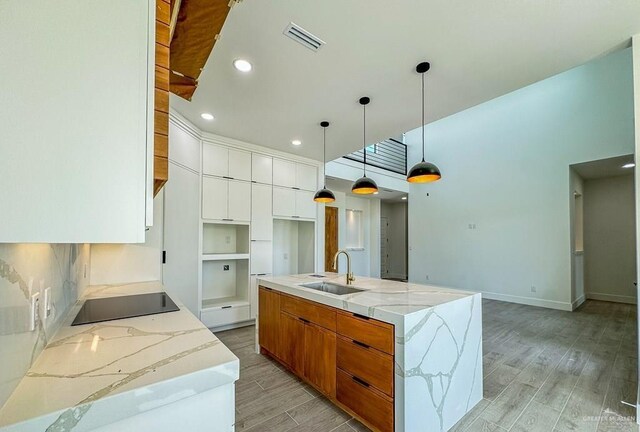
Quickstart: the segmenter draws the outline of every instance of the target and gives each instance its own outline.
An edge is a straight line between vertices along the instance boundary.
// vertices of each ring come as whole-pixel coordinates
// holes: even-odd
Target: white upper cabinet
[[[225,179],[209,177],[203,177],[202,182],[202,215],[203,219],[215,219],[220,220],[228,218],[228,210],[229,190],[228,185],[229,181]]]
[[[274,158],[273,161],[273,184],[276,186],[290,187],[291,188],[296,187],[296,164],[297,163],[280,159]]]
[[[251,180],[258,183],[272,184],[273,180],[273,158],[269,156],[262,155],[257,153],[252,153],[251,157],[252,159],[252,175]]]
[[[211,175],[221,177],[227,177],[229,172],[229,151],[226,147],[205,143],[203,146],[203,167],[202,172],[206,175]]]
[[[251,221],[251,183],[241,181],[229,180],[228,183],[229,190],[228,201],[228,214],[227,218],[236,221]]]
[[[272,240],[273,236],[272,199],[272,185],[253,183],[251,195],[251,240]]]
[[[295,196],[296,210],[295,214],[297,217],[309,219],[315,219],[316,217],[317,203],[313,199],[315,193],[313,192],[301,190],[297,190]]]
[[[212,144],[205,143],[203,146],[203,174],[240,180],[251,181],[251,153],[246,151],[238,150]]]
[[[314,166],[298,163],[296,163],[296,187],[303,190],[312,191],[316,192],[317,188],[317,168]]]
[[[272,273],[273,261],[273,243],[270,241],[251,241],[251,263],[250,267],[251,269],[250,273],[253,275],[260,274],[267,274]]]
[[[273,215],[276,216],[290,217],[295,216],[296,211],[295,208],[295,204],[296,198],[294,189],[275,186],[273,188]]]
[[[155,1],[88,2],[69,0],[0,1],[0,4],[0,199],[0,242],[79,243],[144,243],[148,207],[153,191],[153,94]]]
[[[250,221],[251,215],[251,183],[246,182],[213,177],[202,177],[202,218],[217,220]]]
[[[232,149],[229,149],[229,166],[228,177],[233,179],[249,181],[251,180],[252,161],[251,158],[252,156],[250,152]]]

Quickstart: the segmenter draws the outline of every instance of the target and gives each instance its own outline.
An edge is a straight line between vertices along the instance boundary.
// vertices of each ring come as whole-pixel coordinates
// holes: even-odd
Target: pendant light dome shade
[[[326,175],[324,176],[325,184],[322,189],[318,190],[315,194],[313,200],[319,203],[329,203],[335,201],[335,197],[334,193],[330,190],[326,188]],[[323,146],[324,152],[323,161],[326,165],[326,129],[329,125],[329,121],[323,121],[319,124],[323,129]]]
[[[317,191],[314,196],[314,201],[320,203],[328,203],[333,202],[335,201],[335,197],[334,193],[330,190],[326,188],[324,188]]]
[[[421,73],[422,85],[422,160],[410,169],[407,176],[407,181],[411,183],[428,183],[436,181],[442,177],[439,169],[435,164],[425,161],[425,137],[424,132],[425,116],[424,87],[424,75],[430,68],[430,63],[426,62],[422,62],[416,66],[416,72]]]
[[[352,192],[356,194],[366,195],[374,193],[378,191],[378,187],[374,180],[365,176],[360,178],[355,181],[352,187]]]
[[[373,194],[379,190],[374,180],[366,176],[366,158],[367,154],[366,147],[366,106],[370,101],[370,97],[363,97],[358,101],[363,107],[363,156],[364,160],[363,165],[363,176],[355,181],[352,186],[352,192],[355,194],[366,195]]]
[[[439,180],[441,178],[441,174],[438,168],[433,164],[428,162],[422,161],[413,166],[410,170],[407,177],[407,181],[411,183],[427,183]]]

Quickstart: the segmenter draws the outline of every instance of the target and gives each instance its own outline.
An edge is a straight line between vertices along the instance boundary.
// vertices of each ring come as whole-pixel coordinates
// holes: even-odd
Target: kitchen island
[[[447,431],[482,399],[482,331],[481,294],[446,288],[360,277],[350,286],[361,291],[340,295],[301,285],[322,282],[345,286],[345,276],[332,273],[315,275],[300,275],[260,278],[258,330],[261,352],[274,358],[312,385],[336,404],[374,429],[386,431]]]
[[[0,412],[0,432],[96,431],[152,430],[156,431],[201,430],[232,432],[235,419],[234,382],[239,378],[239,360],[185,307],[174,297],[180,311],[72,326],[71,323],[86,299],[161,292],[165,290],[159,281],[135,284],[92,286],[69,312],[63,324],[27,373]]]

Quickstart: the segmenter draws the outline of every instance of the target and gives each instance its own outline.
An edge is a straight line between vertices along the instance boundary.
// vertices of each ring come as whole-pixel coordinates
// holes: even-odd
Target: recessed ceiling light
[[[252,65],[249,61],[242,59],[235,59],[233,63],[234,67],[239,71],[244,72],[248,72],[252,70]]]
[[[212,114],[208,113],[202,113],[201,116],[204,119],[210,121],[214,120],[214,116]]]
[[[400,199],[405,200],[407,200],[407,198],[408,197],[404,196]]]
[[[626,169],[635,167],[635,163],[628,163],[624,165],[623,164],[622,168]]]
[[[295,139],[291,141],[292,145],[298,146],[302,144],[302,141],[298,139]]]

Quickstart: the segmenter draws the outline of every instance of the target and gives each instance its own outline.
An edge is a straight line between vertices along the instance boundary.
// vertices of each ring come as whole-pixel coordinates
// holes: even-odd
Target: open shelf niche
[[[249,305],[249,252],[250,248],[249,225],[241,224],[217,223],[203,223],[202,252],[202,309],[218,308],[223,307]]]
[[[281,219],[274,219],[273,224],[273,272],[274,276],[297,274],[312,273],[315,271],[315,222],[308,221]]]

